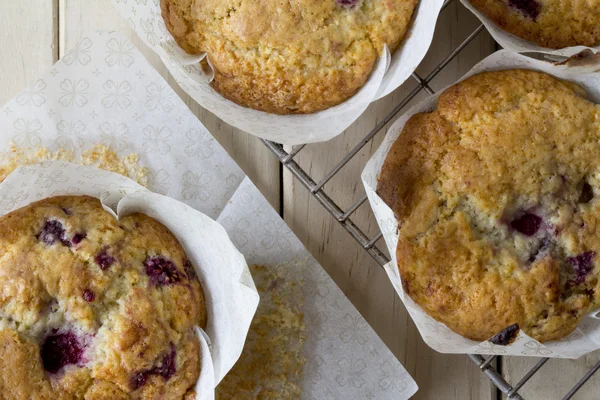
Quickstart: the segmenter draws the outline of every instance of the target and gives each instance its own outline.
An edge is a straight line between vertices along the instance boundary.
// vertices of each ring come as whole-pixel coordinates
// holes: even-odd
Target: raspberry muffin
[[[315,112],[337,105],[354,95],[366,82],[386,43],[392,52],[398,48],[408,29],[417,0],[297,0],[285,1],[267,0],[263,1],[243,0],[161,0],[162,14],[167,27],[179,45],[187,52],[193,54],[207,53],[214,72],[213,88],[227,98],[243,106],[278,114],[298,114]]]
[[[2,399],[80,399],[93,400],[138,399],[195,399],[193,389],[200,372],[200,344],[192,328],[206,325],[206,310],[203,291],[191,264],[177,240],[162,224],[144,214],[134,214],[117,220],[104,210],[97,198],[71,196],[49,198],[13,212],[0,219],[0,391]]]
[[[472,5],[505,30],[519,37],[548,48],[561,48],[580,45],[593,46],[600,44],[600,0],[589,0],[585,1],[575,0],[469,0]]]
[[[582,317],[598,306],[600,299],[600,233],[600,132],[600,107],[587,99],[582,87],[539,72],[524,69],[481,73],[451,87],[440,95],[436,110],[411,116],[391,149],[380,173],[377,192],[400,220],[397,260],[405,292],[430,315],[460,335],[480,342],[502,332],[494,339],[505,344],[521,330],[541,342],[561,338],[573,331]]]

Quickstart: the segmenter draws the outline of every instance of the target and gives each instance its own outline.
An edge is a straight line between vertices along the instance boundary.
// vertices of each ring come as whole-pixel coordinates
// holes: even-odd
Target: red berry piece
[[[574,257],[570,257],[566,260],[568,264],[572,267],[573,275],[572,283],[577,284],[583,283],[587,275],[592,270],[593,266],[593,258],[596,253],[592,251],[588,251]]]
[[[135,372],[130,379],[130,385],[133,390],[136,390],[145,385],[148,379],[152,375],[159,375],[166,381],[170,379],[176,372],[176,351],[174,345],[171,343],[171,349],[169,353],[162,358],[160,364],[150,369]]]
[[[141,371],[133,374],[130,380],[130,385],[133,390],[136,390],[145,385],[150,374],[150,372],[148,371]]]
[[[163,358],[162,362],[159,366],[154,368],[154,373],[162,376],[166,380],[170,379],[176,372],[175,359],[176,355],[176,351],[174,346],[172,344],[171,348],[171,352]]]
[[[96,255],[94,259],[95,261],[102,270],[106,270],[107,269],[116,261],[114,257],[113,257],[107,253],[107,248],[104,248],[101,252]]]
[[[68,333],[49,336],[47,337],[41,347],[41,356],[45,370],[51,373],[56,373],[66,365],[75,364],[79,363],[81,361],[83,353],[83,348],[75,334],[68,332]]]
[[[358,4],[359,0],[336,0],[339,5],[343,7],[349,8],[353,8],[354,7]]]
[[[592,186],[590,185],[586,182],[584,182],[580,196],[578,200],[579,203],[588,203],[593,199],[594,195]]]
[[[93,302],[95,299],[95,293],[92,291],[88,289],[87,289],[83,292],[82,296],[85,301],[89,302]]]
[[[74,235],[71,241],[72,244],[74,245],[78,245],[81,241],[87,237],[87,234],[85,233],[78,233]]]
[[[531,236],[535,234],[539,229],[542,224],[542,218],[532,213],[526,213],[521,216],[510,223],[511,227],[517,231],[527,236]]]
[[[541,10],[541,5],[537,1],[533,0],[509,0],[509,6],[520,11],[527,17],[534,20],[538,17]]]
[[[42,228],[40,232],[36,237],[43,242],[48,245],[53,245],[57,240],[66,246],[70,246],[71,242],[66,238],[66,233],[62,223],[57,220],[48,220]]]
[[[511,343],[517,337],[519,330],[519,324],[514,324],[509,326],[488,340],[497,345],[507,345]]]
[[[181,281],[181,275],[173,262],[162,256],[155,256],[148,258],[144,261],[145,271],[152,283],[158,286],[163,286],[177,283]]]

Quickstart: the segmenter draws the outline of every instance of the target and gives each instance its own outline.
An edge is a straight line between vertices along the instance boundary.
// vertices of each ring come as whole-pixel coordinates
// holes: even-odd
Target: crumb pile
[[[216,392],[218,400],[242,399],[247,400],[286,400],[299,399],[301,394],[300,382],[302,378],[302,371],[306,361],[301,354],[306,337],[303,315],[301,311],[303,295],[299,284],[285,279],[277,269],[253,264],[250,269],[261,298],[257,312],[250,328],[249,334],[241,358],[219,385]]]
[[[62,149],[52,151],[46,148],[26,149],[13,145],[9,151],[0,155],[0,182],[4,180],[7,176],[17,168],[26,165],[36,164],[45,161],[63,161],[92,166],[113,172],[126,176],[143,186],[148,187],[148,168],[139,165],[139,154],[133,153],[123,157],[119,157],[115,151],[106,145],[98,144],[85,151],[78,157],[74,156],[73,151]]]

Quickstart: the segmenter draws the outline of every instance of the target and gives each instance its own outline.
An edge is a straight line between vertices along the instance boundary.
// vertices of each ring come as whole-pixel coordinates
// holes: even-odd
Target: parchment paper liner
[[[340,134],[358,118],[372,102],[392,92],[408,79],[424,57],[432,41],[435,25],[444,0],[421,0],[414,13],[412,22],[400,48],[391,57],[387,48],[368,81],[354,97],[339,105],[320,112],[304,115],[279,115],[262,112],[240,106],[226,99],[208,85],[213,74],[205,74],[198,64],[205,56],[191,56],[178,46],[166,28],[161,15],[159,0],[128,3],[121,0],[112,0],[113,4],[142,40],[159,55],[181,88],[202,106],[230,125],[262,138],[289,145],[326,141]]]
[[[563,340],[547,342],[543,344],[526,335],[521,331],[515,342],[507,346],[495,345],[488,341],[478,342],[467,339],[455,333],[443,324],[428,316],[403,290],[397,265],[396,252],[398,237],[396,231],[398,224],[393,212],[376,193],[377,177],[390,148],[402,131],[404,125],[411,116],[417,113],[434,110],[441,91],[413,107],[397,120],[389,130],[381,146],[368,162],[362,174],[363,184],[392,259],[385,267],[387,274],[418,328],[425,342],[434,350],[444,353],[467,353],[540,356],[555,358],[575,358],[600,348],[600,322],[595,316],[595,312],[584,318],[576,330]],[[491,55],[479,63],[459,81],[479,72],[520,68],[543,71],[559,78],[576,82],[586,89],[590,100],[600,103],[600,74],[591,74],[585,75],[573,72],[547,62],[537,60],[508,51],[502,50]]]
[[[258,304],[259,298],[244,258],[233,245],[223,227],[197,210],[168,197],[153,193],[124,176],[91,167],[57,161],[53,161],[18,168],[0,184],[0,216],[42,199],[62,195],[87,195],[99,198],[104,206],[115,218],[136,212],[147,214],[164,224],[177,238],[193,263],[204,290],[207,304],[208,320],[206,332],[197,327],[202,349],[201,359],[202,365],[201,374],[196,385],[197,399],[214,399],[214,388],[237,360],[242,351],[250,323]]]

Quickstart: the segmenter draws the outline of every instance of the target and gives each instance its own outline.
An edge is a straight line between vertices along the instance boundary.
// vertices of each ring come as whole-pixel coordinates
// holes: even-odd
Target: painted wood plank
[[[62,55],[76,44],[78,40],[88,32],[101,29],[106,30],[118,30],[127,35],[174,89],[192,111],[236,161],[244,171],[253,181],[275,209],[280,210],[280,188],[281,184],[279,163],[257,138],[230,126],[224,123],[212,114],[198,105],[178,87],[158,57],[150,50],[137,37],[111,4],[110,0],[60,0],[60,54]]]
[[[370,257],[288,172],[284,172],[284,217],[286,221],[325,268],[387,345],[407,368],[421,388],[414,398],[421,399],[496,399],[496,393],[489,381],[466,356],[437,354],[425,345],[384,272]],[[415,81],[411,80],[389,96],[372,105],[364,115],[341,136],[321,145],[306,147],[296,158],[301,166],[317,180],[323,176],[341,160],[345,154],[399,102],[416,86]],[[442,15],[437,27],[433,47],[417,71],[423,78],[480,23],[456,1]],[[325,191],[343,208],[347,208],[364,193],[359,177],[365,163],[374,152],[384,136],[383,131],[367,146],[325,186]],[[446,86],[468,71],[479,60],[495,50],[495,45],[487,33],[482,33],[430,84],[435,90]],[[377,232],[377,225],[366,203],[352,217],[359,227],[373,235]],[[411,103],[425,97],[421,95]]]
[[[50,68],[57,58],[57,32],[58,0],[49,0],[41,2],[34,0],[22,0],[18,1],[0,1],[0,13],[2,20],[0,27],[1,38],[0,43],[0,72],[0,104],[3,104],[30,85],[46,71]]]
[[[527,382],[519,392],[526,400],[535,399],[533,400],[560,399],[600,360],[600,351],[595,351],[576,360],[551,359]],[[522,379],[527,373],[540,359],[536,357],[504,357],[502,362],[505,379],[514,385]],[[600,374],[595,374],[572,399],[578,400],[599,399],[600,381]]]

